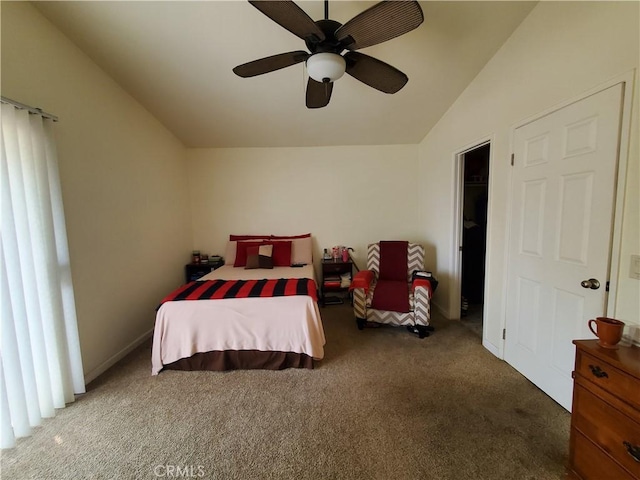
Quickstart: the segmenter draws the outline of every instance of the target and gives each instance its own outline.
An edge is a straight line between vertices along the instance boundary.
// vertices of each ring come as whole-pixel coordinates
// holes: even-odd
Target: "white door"
[[[587,320],[604,315],[606,308],[606,286],[608,278],[618,154],[622,93],[622,84],[618,84],[515,129],[512,181],[506,319],[505,360],[569,411],[572,401],[572,373],[575,353],[572,339],[593,338],[587,327]],[[598,289],[586,288],[580,283],[593,278],[601,282]]]

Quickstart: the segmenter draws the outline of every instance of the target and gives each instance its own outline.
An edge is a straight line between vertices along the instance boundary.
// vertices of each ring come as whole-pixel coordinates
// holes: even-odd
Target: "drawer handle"
[[[590,371],[591,369],[592,374],[598,378],[604,378],[604,377],[608,378],[608,374],[599,367],[600,366],[589,365]]]
[[[635,446],[630,443],[626,441],[623,441],[623,445],[626,447],[627,451],[632,457],[636,462],[640,462],[640,446],[635,445]]]

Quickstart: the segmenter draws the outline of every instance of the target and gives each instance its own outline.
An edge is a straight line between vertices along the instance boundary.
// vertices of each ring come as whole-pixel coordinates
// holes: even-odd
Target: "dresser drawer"
[[[638,380],[622,371],[602,361],[595,357],[580,351],[577,356],[576,373],[581,376],[611,393],[616,396],[623,399],[635,408],[640,409],[640,388],[638,388]]]
[[[574,396],[572,426],[578,430],[608,453],[612,458],[640,479],[640,462],[635,461],[633,457],[628,453],[624,441],[633,446],[640,446],[640,424],[622,413],[599,398],[577,383],[574,388]]]
[[[324,263],[322,266],[322,270],[324,274],[339,274],[346,273],[351,271],[351,264],[345,263]]]
[[[571,435],[572,444],[571,448],[572,452],[572,463],[571,468],[581,479],[588,480],[636,480],[629,473],[615,462],[599,448],[575,429],[572,429]]]

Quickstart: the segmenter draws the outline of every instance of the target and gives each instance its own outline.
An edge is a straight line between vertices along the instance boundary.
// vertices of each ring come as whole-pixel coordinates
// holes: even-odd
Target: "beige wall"
[[[636,70],[635,90],[633,94],[633,108],[630,129],[632,133],[629,144],[628,165],[626,175],[626,184],[624,194],[624,212],[622,222],[622,240],[620,248],[619,275],[617,281],[617,297],[614,301],[615,305],[614,317],[640,326],[640,280],[630,277],[630,263],[632,255],[640,255],[640,125],[640,110],[639,106],[640,92],[640,81]],[[640,343],[640,329],[633,333],[628,332]]]
[[[155,308],[159,299],[182,281],[183,265],[188,258],[191,245],[185,161],[186,149],[168,131],[29,4],[21,2],[2,2],[2,95],[26,104],[40,107],[61,117],[56,126],[61,180],[67,225],[81,345],[85,375],[95,376],[153,327]]]
[[[574,97],[610,79],[638,67],[638,4],[634,2],[543,2],[536,7],[420,145],[241,149],[185,149],[171,134],[27,3],[2,2],[2,94],[61,116],[57,128],[61,175],[85,372],[91,375],[100,371],[153,327],[154,308],[158,298],[182,281],[182,268],[192,247],[222,254],[228,233],[314,233],[316,258],[323,249],[339,243],[354,247],[356,260],[364,267],[366,243],[381,239],[404,238],[427,245],[427,268],[436,269],[441,283],[434,300],[450,316],[451,235],[452,231],[453,153],[480,139],[492,136],[491,217],[489,248],[487,346],[497,351],[504,312],[504,262],[510,129],[521,120]],[[627,321],[639,323],[639,281],[628,278],[630,255],[640,253],[638,112],[636,87],[627,179],[616,315]]]
[[[315,238],[313,258],[318,259],[323,249],[337,244],[354,247],[356,261],[361,268],[366,267],[366,245],[377,240],[405,239],[422,242],[418,205],[419,180],[417,174],[417,145],[281,148],[192,149],[188,153],[189,178],[194,237],[194,248],[222,254],[229,234],[259,233],[290,234],[311,232]]]
[[[492,151],[487,286],[485,343],[494,353],[499,351],[504,310],[504,279],[507,224],[507,190],[509,179],[510,129],[524,119],[573,98],[619,75],[624,74],[639,66],[638,2],[541,2],[524,21],[420,144],[421,187],[422,223],[427,237],[436,247],[436,263],[442,284],[436,302],[453,318],[458,314],[450,311],[451,298],[449,281],[452,274],[452,257],[451,242],[454,174],[453,163],[454,153],[480,139],[492,137]],[[622,320],[639,323],[639,281],[628,279],[630,254],[639,252],[638,139],[638,92],[636,88],[629,162],[629,179],[626,189],[621,267],[616,312]],[[430,205],[438,205],[438,209],[429,209]]]

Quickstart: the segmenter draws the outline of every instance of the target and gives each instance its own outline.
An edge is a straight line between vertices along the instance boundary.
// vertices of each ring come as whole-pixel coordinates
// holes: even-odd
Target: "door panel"
[[[589,241],[591,214],[591,206],[593,202],[593,171],[574,174],[568,174],[560,177],[559,194],[559,206],[560,214],[558,220],[556,258],[560,261],[586,266]]]
[[[588,319],[603,315],[606,307],[606,284],[609,268],[611,235],[618,153],[622,88],[619,84],[563,108],[516,129],[514,136],[514,162],[510,200],[511,206],[506,321],[505,359],[534,383],[564,407],[570,410],[572,398],[573,338],[592,338],[587,326]],[[581,280],[597,278],[602,286],[597,290],[581,288]]]
[[[521,228],[522,232],[520,244],[520,253],[542,258],[543,223],[544,219],[545,201],[546,179],[527,181],[523,183],[523,211],[527,211],[527,215],[522,215]]]
[[[538,325],[536,320],[539,316],[540,283],[523,277],[518,277],[518,316],[521,320],[519,329],[517,330],[518,334],[518,346],[527,350],[534,355],[537,351]]]

